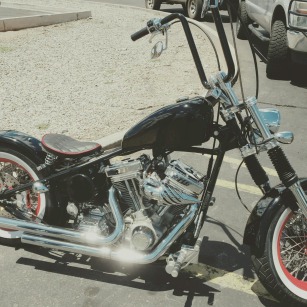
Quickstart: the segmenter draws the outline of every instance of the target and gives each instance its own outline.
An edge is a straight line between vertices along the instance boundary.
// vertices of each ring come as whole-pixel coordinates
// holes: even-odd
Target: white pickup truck
[[[291,64],[307,64],[307,0],[302,0],[298,1],[292,0],[241,0],[239,4],[239,13],[242,19],[237,21],[237,37],[241,39],[247,38],[245,33],[243,23],[247,26],[250,31],[264,41],[269,41],[267,60],[267,66],[266,70],[268,78],[279,79],[288,78]]]
[[[209,7],[208,4],[209,4],[209,0],[145,0],[145,7],[150,9],[159,10],[162,3],[163,4],[171,4],[169,5],[177,4],[181,4],[185,12],[186,16],[193,19],[199,20],[204,12],[206,13]],[[233,20],[237,19],[236,18],[238,7],[239,0],[228,0],[231,4],[230,8]],[[222,10],[227,10],[227,8],[226,1],[222,0],[219,0],[220,8]]]

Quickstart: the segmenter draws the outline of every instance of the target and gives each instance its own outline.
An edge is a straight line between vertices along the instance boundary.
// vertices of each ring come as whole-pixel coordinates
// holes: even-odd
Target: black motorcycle
[[[166,271],[174,277],[198,254],[201,241],[200,234],[210,205],[214,202],[213,193],[225,153],[233,149],[239,149],[252,178],[263,194],[250,215],[244,234],[244,243],[251,247],[252,261],[261,282],[278,300],[299,306],[307,304],[307,201],[306,197],[307,179],[299,179],[280,146],[280,143],[291,143],[294,137],[290,132],[278,133],[279,123],[279,112],[273,109],[260,110],[257,105],[257,99],[252,97],[239,101],[231,85],[236,79],[234,62],[223,27],[217,1],[210,0],[211,9],[228,69],[227,73],[219,72],[208,80],[205,74],[187,19],[182,14],[171,14],[164,18],[150,20],[146,27],[131,36],[132,40],[136,40],[148,34],[166,33],[175,22],[181,21],[202,85],[208,90],[206,96],[184,99],[160,109],[133,126],[123,137],[121,146],[106,150],[100,144],[93,142],[81,142],[64,135],[47,134],[40,141],[26,134],[15,131],[1,131],[0,136],[0,204],[1,208],[0,229],[1,242],[8,244],[23,243],[80,254],[131,263],[149,264],[166,255]],[[179,160],[170,160],[170,154],[176,151],[211,155],[205,175]],[[282,183],[271,188],[268,177],[257,158],[257,153],[267,151]],[[112,163],[112,158],[134,154],[145,150],[152,150],[152,156],[140,153],[137,158],[128,158]],[[155,45],[152,52],[153,57],[159,56],[165,47],[163,43]],[[199,146],[213,139],[211,148]]]

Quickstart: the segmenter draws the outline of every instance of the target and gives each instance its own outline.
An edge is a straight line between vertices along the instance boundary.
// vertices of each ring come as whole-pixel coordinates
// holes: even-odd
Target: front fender
[[[270,225],[273,218],[281,206],[283,205],[292,209],[297,209],[296,201],[292,193],[281,184],[272,189],[268,194],[263,196],[258,202],[254,208],[248,220],[246,225],[244,234],[243,243],[253,247],[254,252],[257,256],[261,256],[264,250],[268,229]],[[307,191],[307,178],[301,178],[300,182],[304,190]]]
[[[42,149],[41,142],[35,138],[27,134],[20,132],[12,130],[7,130],[3,131],[0,131],[0,146],[7,146],[20,152],[35,162],[39,164],[43,163],[45,158],[46,154]]]

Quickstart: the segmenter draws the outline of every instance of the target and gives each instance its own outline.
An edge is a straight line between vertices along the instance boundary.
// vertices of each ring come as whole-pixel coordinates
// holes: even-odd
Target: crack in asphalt
[[[307,109],[307,107],[301,106],[290,105],[286,105],[274,103],[270,103],[258,101],[258,103],[259,103],[267,105],[271,105],[281,107],[292,108],[303,109]]]

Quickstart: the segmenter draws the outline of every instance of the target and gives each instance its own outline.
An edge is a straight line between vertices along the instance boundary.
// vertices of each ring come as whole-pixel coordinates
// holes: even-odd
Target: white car
[[[162,3],[163,4],[180,4],[182,5],[186,15],[190,18],[192,19],[196,19],[197,20],[201,18],[202,11],[207,7],[207,4],[209,0],[145,0],[145,7],[150,9],[159,10]],[[236,19],[237,12],[239,0],[228,0],[232,3],[231,10],[232,15],[233,19]],[[219,0],[220,5],[220,9],[225,10],[227,10],[226,2],[223,0]]]
[[[266,70],[268,78],[279,79],[288,78],[291,63],[300,64],[307,64],[307,0],[293,1],[295,0],[277,0],[273,1],[261,0],[241,0],[239,6],[239,13],[241,16],[241,22],[238,18],[237,25],[237,37],[241,39],[246,38],[246,33],[242,24],[243,23],[256,35],[263,41],[269,41],[267,60],[267,66]]]

